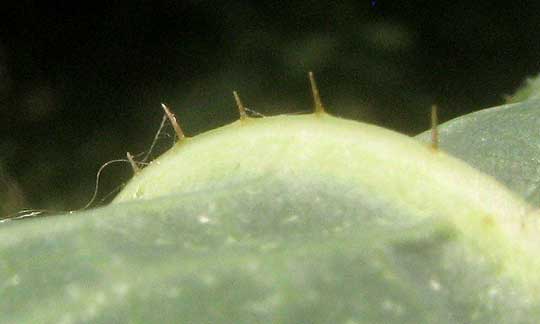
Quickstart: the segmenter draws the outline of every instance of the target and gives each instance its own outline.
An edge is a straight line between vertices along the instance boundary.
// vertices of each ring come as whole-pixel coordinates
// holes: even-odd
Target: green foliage
[[[540,99],[532,99],[515,104],[510,104],[483,110],[454,119],[444,124],[439,127],[440,139],[440,145],[443,150],[467,162],[482,171],[495,177],[534,206],[540,206],[540,145],[536,144],[540,141],[539,131],[540,127]],[[419,139],[425,142],[430,142],[430,131],[418,135]]]
[[[179,144],[133,178],[112,205],[85,212],[6,223],[0,227],[0,322],[32,323],[85,322],[296,323],[536,323],[540,317],[539,242],[536,217],[528,205],[496,181],[460,161],[404,135],[370,125],[344,120],[325,115],[279,116],[234,123]]]

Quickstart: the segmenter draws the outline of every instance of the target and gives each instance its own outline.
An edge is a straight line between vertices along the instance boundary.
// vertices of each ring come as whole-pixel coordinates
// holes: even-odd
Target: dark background
[[[443,121],[471,111],[503,103],[505,95],[511,94],[525,78],[540,72],[540,1],[493,2],[485,1],[412,1],[358,0],[354,1],[253,2],[247,1],[202,1],[180,2],[135,1],[128,6],[81,7],[79,3],[57,7],[21,1],[14,5],[2,5],[0,36],[0,217],[22,208],[78,209],[92,196],[97,169],[107,161],[125,157],[126,150],[138,155],[148,150],[162,117],[161,102],[166,102],[175,110],[186,132],[193,135],[235,120],[237,116],[231,92],[237,89],[249,108],[268,115],[309,111],[312,106],[306,71],[313,70],[316,74],[323,99],[330,113],[379,125],[412,135],[428,128],[430,104],[438,103]],[[104,170],[101,180],[100,199],[130,178],[131,170],[128,164],[115,164]],[[172,144],[172,130],[168,126],[160,138],[154,157]]]

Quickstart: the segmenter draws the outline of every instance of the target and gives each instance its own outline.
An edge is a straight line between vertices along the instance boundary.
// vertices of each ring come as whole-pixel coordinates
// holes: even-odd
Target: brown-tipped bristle
[[[140,172],[140,168],[139,167],[134,159],[134,158],[130,152],[127,152],[126,154],[127,158],[130,163],[134,174],[138,174],[136,173]]]
[[[165,112],[174,129],[179,141],[180,141],[185,138],[185,135],[176,119],[176,117],[164,103],[161,104],[161,105]]]
[[[235,91],[233,91],[233,93],[238,109],[241,121],[246,120],[248,117],[246,110],[237,92]]]
[[[324,113],[325,111],[324,107],[322,103],[317,85],[315,79],[314,75],[312,71],[311,70],[308,74],[309,76],[311,87],[313,97],[315,106],[315,113],[318,114]]]
[[[437,107],[436,105],[432,105],[431,110],[431,145],[434,150],[437,150],[439,147],[439,141],[438,122]]]

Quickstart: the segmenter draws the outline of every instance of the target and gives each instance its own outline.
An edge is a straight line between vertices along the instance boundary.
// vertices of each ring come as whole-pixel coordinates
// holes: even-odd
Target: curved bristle
[[[165,112],[174,129],[179,141],[185,138],[185,135],[178,122],[177,121],[176,117],[164,103],[160,103]]]
[[[314,101],[315,107],[314,109],[316,114],[320,114],[325,112],[325,110],[321,100],[318,88],[315,80],[314,73],[310,71],[308,74],[309,76],[311,87],[313,97]]]
[[[240,120],[244,120],[248,118],[248,116],[246,112],[246,109],[243,104],[237,92],[235,91],[233,91],[233,93],[237,106],[239,112]]]
[[[129,152],[127,152],[126,155],[129,162],[132,168],[134,174],[138,174],[136,173],[140,172],[140,169],[137,163],[134,159],[133,155]]]

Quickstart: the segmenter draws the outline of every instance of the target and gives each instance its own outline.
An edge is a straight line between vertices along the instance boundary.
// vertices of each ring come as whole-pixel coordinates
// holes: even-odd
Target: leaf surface
[[[492,175],[534,206],[540,206],[540,100],[537,99],[486,109],[457,118],[440,125],[439,129],[440,137],[440,147],[445,151],[467,162],[471,165],[485,173]],[[425,142],[430,142],[430,132],[427,131],[416,137]]]
[[[528,215],[528,206],[501,185],[462,162],[397,133],[369,125],[323,116],[270,117],[243,125],[233,124],[178,146],[137,175],[113,204],[85,212],[8,222],[0,225],[0,322],[37,323],[183,322],[188,323],[534,323],[540,318],[538,240],[534,215]]]

